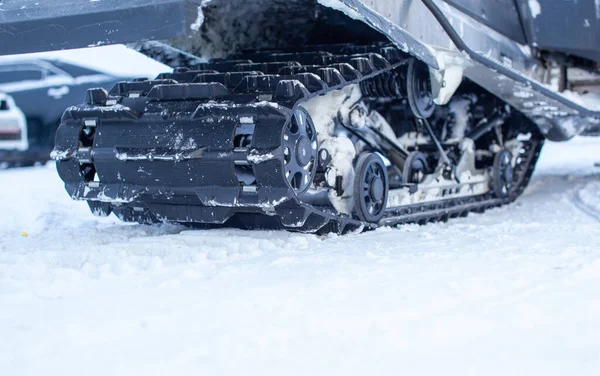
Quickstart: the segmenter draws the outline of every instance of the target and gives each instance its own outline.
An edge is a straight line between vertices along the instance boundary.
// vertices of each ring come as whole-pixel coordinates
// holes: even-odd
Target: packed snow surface
[[[597,375],[600,363],[600,170],[593,163],[600,160],[600,139],[578,139],[566,144],[547,144],[530,187],[516,204],[444,223],[386,228],[367,233],[322,237],[284,232],[227,230],[200,231],[172,225],[150,226],[124,224],[113,218],[93,218],[85,203],[71,201],[52,166],[0,171],[0,374],[5,375],[377,375]]]

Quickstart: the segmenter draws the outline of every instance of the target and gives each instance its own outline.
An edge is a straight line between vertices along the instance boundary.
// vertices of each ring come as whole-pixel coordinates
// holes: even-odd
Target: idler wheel
[[[411,152],[406,158],[402,174],[404,184],[418,184],[422,182],[429,169],[426,157],[423,153],[419,152]]]
[[[511,192],[514,178],[513,167],[511,163],[512,159],[512,156],[510,152],[506,150],[502,150],[495,155],[492,173],[492,188],[496,196],[500,198],[507,198]]]
[[[312,120],[309,114],[303,108],[297,108],[284,130],[282,142],[284,157],[284,171],[285,177],[290,187],[298,194],[305,192],[310,186],[314,178],[318,161],[318,147],[317,134]]]
[[[355,212],[357,217],[362,221],[372,223],[378,223],[384,215],[387,203],[389,184],[387,170],[383,161],[380,156],[374,153],[368,153],[360,156],[357,161],[355,170],[354,195]]]
[[[435,109],[435,106],[428,66],[416,59],[412,59],[409,63],[406,78],[406,85],[407,97],[412,113],[418,118],[429,118],[433,113]]]

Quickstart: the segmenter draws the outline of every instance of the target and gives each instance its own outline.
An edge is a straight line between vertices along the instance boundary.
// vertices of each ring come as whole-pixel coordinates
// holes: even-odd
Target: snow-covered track
[[[314,98],[358,84],[371,95],[400,91],[392,74],[398,67],[409,64],[413,59],[388,43],[364,46],[344,45],[305,47],[291,52],[285,51],[254,53],[192,66],[161,75],[152,81],[142,80],[118,84],[110,93],[98,90],[89,91],[86,105],[69,108],[63,117],[54,153],[59,173],[71,198],[87,201],[95,214],[107,215],[114,211],[122,220],[152,223],[162,221],[195,224],[211,227],[229,226],[259,228],[283,228],[294,231],[344,233],[377,225],[339,214],[329,208],[305,202],[302,194],[313,179],[318,164],[316,131],[302,105]],[[483,194],[399,207],[388,207],[379,225],[391,225],[442,220],[512,202],[527,185],[542,145],[542,137],[535,133],[525,142],[515,167],[514,186],[506,197],[501,197],[490,191]],[[297,140],[289,149],[286,144],[289,137],[308,140],[300,151]],[[296,168],[288,167],[290,149],[294,155],[290,159],[307,159]],[[292,130],[299,125],[300,133]]]

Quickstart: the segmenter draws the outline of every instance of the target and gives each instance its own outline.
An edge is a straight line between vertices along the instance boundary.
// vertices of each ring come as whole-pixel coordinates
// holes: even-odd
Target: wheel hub
[[[303,136],[298,139],[296,146],[296,158],[298,162],[302,167],[307,166],[313,157],[312,147],[311,145],[311,141],[307,136]]]
[[[380,176],[375,176],[372,180],[370,186],[370,195],[372,200],[375,201],[381,201],[384,195],[384,185],[383,181]]]

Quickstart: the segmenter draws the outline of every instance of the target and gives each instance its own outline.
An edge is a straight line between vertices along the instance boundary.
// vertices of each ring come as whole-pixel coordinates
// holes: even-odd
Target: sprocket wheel
[[[506,150],[502,150],[495,155],[492,173],[492,188],[496,196],[500,198],[506,198],[510,195],[513,185],[513,178],[514,176],[512,163],[512,156],[510,152]]]
[[[405,161],[404,167],[402,172],[403,184],[418,184],[422,182],[429,168],[426,158],[425,154],[421,152],[410,152]]]
[[[318,148],[317,133],[312,120],[307,111],[301,108],[297,108],[287,126],[284,130],[282,140],[284,159],[284,172],[286,180],[291,188],[298,194],[305,192],[310,186],[314,178],[317,165]]]
[[[380,156],[374,153],[368,153],[360,156],[357,161],[355,170],[354,191],[353,189],[355,210],[356,216],[362,221],[372,223],[376,223],[380,221],[385,212],[388,197],[389,183],[386,167]]]

